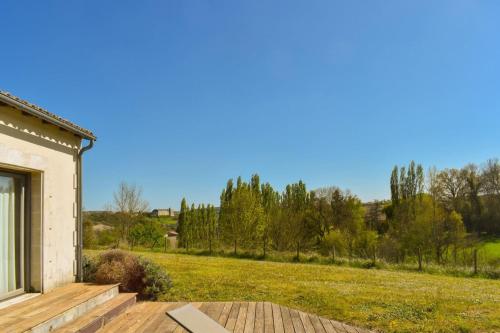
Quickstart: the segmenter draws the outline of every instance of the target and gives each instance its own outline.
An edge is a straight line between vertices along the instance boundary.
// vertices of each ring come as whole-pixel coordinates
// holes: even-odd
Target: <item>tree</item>
[[[377,232],[372,230],[367,229],[363,229],[358,233],[356,243],[358,254],[362,257],[367,258],[371,258],[374,265],[375,264],[378,244],[378,236]]]
[[[398,167],[394,166],[393,170],[392,170],[390,182],[391,196],[391,200],[393,205],[397,205],[399,203],[400,197],[400,188],[398,174]]]
[[[427,196],[416,202],[415,213],[415,218],[411,220],[407,227],[406,231],[402,238],[404,244],[403,247],[410,253],[416,256],[418,261],[419,270],[422,270],[423,261],[424,255],[430,252],[432,245],[432,239],[437,240],[435,237],[440,234],[434,230],[439,223],[440,223],[441,215],[436,213],[436,209],[432,197]]]
[[[453,169],[445,169],[438,173],[437,174],[437,181],[436,188],[439,188],[439,198],[435,198],[442,200],[448,210],[459,210],[464,199],[466,194],[466,175],[465,170]]]
[[[83,244],[84,248],[90,248],[94,247],[95,243],[95,236],[93,228],[93,224],[91,220],[87,218],[86,218],[83,223]]]
[[[480,199],[480,195],[483,188],[483,182],[480,176],[477,166],[473,164],[468,164],[463,170],[465,178],[466,188],[466,196],[467,200],[466,207],[464,213],[467,219],[469,230],[474,231],[480,234],[480,222],[482,211],[482,204]]]
[[[335,262],[336,256],[342,254],[346,248],[345,239],[342,233],[338,230],[330,230],[325,236],[322,241],[321,246],[325,254],[329,254],[332,258],[332,262]]]
[[[349,257],[352,257],[354,252],[356,248],[356,244],[358,237],[364,230],[364,217],[365,213],[364,208],[360,200],[356,196],[348,194],[345,198],[345,214],[342,219],[340,228],[345,236],[348,248],[349,253]]]
[[[258,234],[261,240],[263,253],[264,259],[266,256],[269,243],[271,224],[272,226],[272,221],[277,219],[279,208],[279,195],[272,187],[269,183],[261,185],[261,194],[262,218],[258,221],[260,222],[257,229]]]
[[[334,193],[334,192],[339,190],[339,188],[335,186],[330,186],[326,187],[322,187],[317,189],[312,192],[314,192],[317,199],[325,199],[328,201],[329,201]]]
[[[121,236],[122,240],[127,240],[130,228],[137,216],[141,213],[145,212],[148,208],[148,203],[142,197],[142,189],[135,185],[131,185],[124,182],[119,184],[118,190],[114,194],[114,209],[118,213],[121,226]]]
[[[493,196],[500,196],[500,163],[498,159],[489,159],[483,168],[481,177],[484,191],[485,194]]]
[[[293,184],[287,186],[285,191],[283,194],[283,208],[292,226],[289,231],[296,249],[296,258],[299,259],[301,248],[305,247],[313,235],[312,230],[313,232],[308,214],[308,210],[310,209],[310,194],[307,192],[305,184],[301,181],[297,183]]]
[[[181,206],[178,218],[177,227],[178,238],[179,246],[181,247],[185,247],[186,249],[187,239],[187,233],[186,216],[188,208],[186,199],[184,197],[181,202]]]
[[[163,240],[165,233],[159,221],[155,220],[151,220],[147,222],[143,222],[144,227],[143,230],[143,239],[144,245],[148,246],[153,249]]]
[[[144,235],[144,225],[141,223],[140,223],[133,225],[130,229],[130,231],[128,237],[128,242],[130,246],[131,250],[133,250],[135,246],[142,243]]]
[[[210,254],[212,254],[213,246],[217,236],[217,217],[215,209],[216,208],[212,205],[208,205],[207,210],[208,235],[208,245]]]
[[[381,216],[383,208],[382,204],[380,201],[376,200],[372,203],[368,205],[368,211],[365,219],[366,223],[366,227],[371,230],[375,230],[379,232],[380,233],[384,233],[385,231],[383,226],[381,226]]]
[[[500,163],[498,159],[492,159],[487,161],[485,165],[482,169],[481,175],[483,187],[483,194],[482,198],[483,206],[480,230],[492,234],[500,234]]]

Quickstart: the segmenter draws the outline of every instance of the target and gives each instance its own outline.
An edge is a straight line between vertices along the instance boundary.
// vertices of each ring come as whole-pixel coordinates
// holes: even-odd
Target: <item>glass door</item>
[[[24,292],[24,207],[25,177],[21,175],[6,173],[0,171],[0,299],[8,298]]]

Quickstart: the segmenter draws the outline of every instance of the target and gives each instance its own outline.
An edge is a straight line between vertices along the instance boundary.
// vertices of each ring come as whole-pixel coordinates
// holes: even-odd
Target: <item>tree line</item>
[[[261,183],[259,175],[253,175],[248,182],[239,177],[235,182],[230,178],[220,196],[220,206],[218,210],[212,205],[189,206],[186,199],[182,200],[178,221],[179,245],[187,249],[230,249],[235,253],[241,250],[259,252],[265,257],[269,251],[294,251],[297,259],[303,251],[317,251],[332,257],[365,258],[375,261],[380,258],[390,262],[404,263],[409,260],[417,261],[420,269],[424,263],[432,261],[438,264],[470,260],[470,252],[478,236],[498,234],[500,230],[500,165],[498,160],[490,160],[481,167],[468,165],[461,169],[446,169],[439,171],[433,168],[425,172],[423,166],[412,161],[408,166],[394,167],[390,179],[391,199],[364,205],[356,195],[335,187],[308,190],[302,181],[287,185],[282,193],[276,190],[268,183]]]
[[[179,245],[186,248],[207,248],[211,251],[216,247],[231,248],[235,254],[239,250],[252,250],[259,249],[265,257],[269,249],[280,251],[294,251],[298,257],[301,252],[322,247],[330,248],[339,253],[345,249],[350,256],[367,253],[374,250],[370,240],[376,239],[376,233],[365,226],[364,219],[365,212],[361,201],[349,192],[344,192],[337,188],[330,188],[313,191],[308,191],[303,181],[287,185],[282,193],[278,192],[268,183],[261,184],[258,174],[252,176],[249,182],[244,182],[240,176],[235,185],[231,178],[221,193],[219,211],[216,215],[215,207],[202,205],[197,207],[193,205],[189,209],[186,199],[182,200],[178,223]],[[340,233],[343,237],[334,237]]]

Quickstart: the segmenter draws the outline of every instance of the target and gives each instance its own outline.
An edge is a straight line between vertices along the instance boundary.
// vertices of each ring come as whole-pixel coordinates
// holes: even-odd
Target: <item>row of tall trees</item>
[[[321,189],[317,191],[308,191],[303,181],[288,185],[282,193],[278,192],[268,183],[261,184],[259,175],[253,175],[248,183],[237,178],[236,185],[231,178],[221,193],[219,215],[215,214],[215,208],[202,206],[188,208],[186,200],[182,201],[178,224],[180,246],[185,248],[196,247],[207,248],[208,243],[211,251],[214,246],[231,247],[235,253],[240,249],[247,250],[261,249],[261,253],[265,256],[269,249],[280,251],[295,251],[297,256],[303,251],[320,248],[332,254],[346,252],[350,255],[372,253],[373,249],[365,234],[370,231],[366,227],[364,221],[364,209],[360,199],[348,192],[344,192],[336,188]],[[342,234],[342,237],[331,236]]]
[[[211,205],[199,205],[197,208],[193,203],[190,208],[184,198],[181,203],[181,208],[178,220],[177,230],[179,234],[179,244],[187,249],[194,248],[208,248],[211,253],[216,241],[219,239],[219,232],[215,207]]]

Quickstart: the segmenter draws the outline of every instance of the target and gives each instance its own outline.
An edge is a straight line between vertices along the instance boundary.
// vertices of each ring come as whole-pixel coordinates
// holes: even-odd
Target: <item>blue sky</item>
[[[95,148],[85,156],[85,205],[87,209],[100,209],[112,200],[112,194],[121,180],[140,185],[152,207],[178,207],[183,195],[190,201],[216,203],[227,178],[241,176],[245,178],[256,172],[281,190],[285,184],[303,179],[310,189],[331,184],[350,189],[364,200],[388,197],[388,178],[393,165],[406,163],[413,159],[425,166],[453,167],[500,156],[500,1],[449,1],[206,1],[33,1],[3,0],[0,4],[2,38],[0,88],[27,99],[94,131],[99,136]]]

